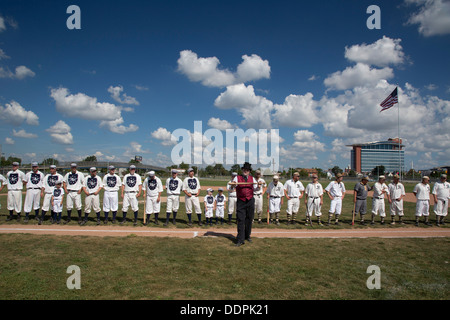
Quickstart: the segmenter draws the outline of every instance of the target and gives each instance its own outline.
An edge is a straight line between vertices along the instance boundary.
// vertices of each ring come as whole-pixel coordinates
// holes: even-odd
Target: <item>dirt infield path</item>
[[[206,237],[217,237],[234,238],[236,234],[236,228],[221,229],[191,228],[187,229],[171,228],[164,229],[160,228],[143,227],[105,226],[82,227],[78,226],[53,226],[25,225],[2,225],[0,228],[0,233],[21,233],[36,234],[98,236],[102,237],[109,236],[113,236],[117,237],[130,235],[152,237],[172,237],[183,238]],[[397,228],[393,229],[386,228],[368,229],[335,229],[331,230],[317,229],[283,230],[272,229],[271,230],[254,228],[252,232],[252,238],[367,238],[371,237],[384,238],[418,238],[441,237],[450,237],[450,229],[430,228],[407,228],[401,229]]]

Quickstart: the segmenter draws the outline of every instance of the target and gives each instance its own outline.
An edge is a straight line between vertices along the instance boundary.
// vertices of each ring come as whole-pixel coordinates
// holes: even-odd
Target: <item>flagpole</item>
[[[402,181],[402,175],[401,154],[401,150],[400,133],[400,105],[399,101],[400,101],[398,92],[397,91],[398,103],[398,136],[399,154],[399,171],[400,181]],[[397,87],[398,89],[398,86]]]

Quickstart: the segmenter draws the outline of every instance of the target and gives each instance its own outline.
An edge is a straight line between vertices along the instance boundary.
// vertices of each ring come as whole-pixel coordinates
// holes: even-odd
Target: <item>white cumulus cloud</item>
[[[238,65],[236,73],[226,69],[219,69],[220,62],[218,58],[216,57],[199,58],[198,55],[190,50],[184,50],[180,52],[180,57],[178,60],[178,71],[187,76],[192,82],[201,82],[203,85],[211,87],[224,87],[235,84],[244,82],[270,78],[270,67],[268,61],[263,59],[255,54],[242,56],[243,62]]]
[[[47,129],[46,130],[50,135],[52,137],[52,141],[59,144],[69,145],[73,144],[73,137],[71,133],[71,129],[69,125],[63,121],[59,119],[54,125]]]
[[[5,104],[5,107],[0,105],[0,120],[9,124],[16,125],[20,125],[25,122],[26,124],[33,125],[39,125],[39,118],[33,111],[28,111],[17,102],[12,100],[10,104]]]
[[[418,29],[419,33],[427,37],[432,36],[450,34],[450,2],[447,0],[405,0],[405,4],[409,5],[413,4],[419,6],[419,10],[410,16],[407,22],[410,25],[419,25]]]

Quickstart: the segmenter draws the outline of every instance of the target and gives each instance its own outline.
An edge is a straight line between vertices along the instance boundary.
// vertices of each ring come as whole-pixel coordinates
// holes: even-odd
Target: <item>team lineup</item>
[[[218,193],[214,196],[212,187],[206,190],[207,194],[203,198],[203,211],[201,207],[200,195],[201,189],[200,182],[192,168],[188,169],[188,176],[181,180],[178,176],[178,170],[173,169],[164,186],[160,178],[156,176],[154,171],[148,172],[144,181],[137,172],[135,165],[129,165],[129,172],[121,179],[113,166],[108,166],[108,173],[102,178],[97,175],[97,169],[93,166],[86,177],[78,170],[76,164],[72,162],[70,171],[64,176],[58,173],[54,165],[50,166],[50,173],[45,175],[40,171],[37,163],[32,163],[32,170],[25,174],[18,169],[19,164],[15,162],[12,170],[8,172],[6,178],[0,175],[1,191],[6,184],[8,191],[7,198],[8,222],[14,218],[14,210],[20,220],[22,209],[22,191],[25,184],[26,192],[23,208],[25,215],[24,221],[29,222],[29,215],[33,210],[39,225],[43,223],[47,212],[50,212],[50,222],[60,224],[64,204],[67,210],[67,220],[62,223],[69,223],[72,219],[72,211],[77,210],[79,225],[85,225],[91,212],[96,213],[97,225],[101,224],[101,210],[104,214],[103,221],[104,225],[109,222],[116,223],[119,210],[119,194],[123,198],[121,224],[125,224],[127,220],[127,213],[130,208],[134,215],[133,224],[137,226],[139,207],[138,198],[143,194],[144,202],[144,210],[143,225],[147,225],[153,214],[154,224],[159,224],[159,216],[161,209],[161,195],[166,189],[166,214],[164,226],[169,225],[171,219],[174,226],[180,205],[180,197],[184,192],[185,206],[189,227],[193,224],[192,214],[196,213],[198,225],[202,225],[202,212],[206,220],[206,225],[231,223],[232,216],[236,212],[237,223],[248,226],[249,221],[261,224],[263,220],[263,208],[264,198],[268,200],[266,223],[280,225],[281,207],[286,197],[287,203],[286,215],[288,224],[296,224],[300,206],[303,200],[305,207],[305,224],[313,226],[313,214],[318,225],[323,226],[321,208],[326,194],[330,200],[327,225],[338,224],[346,191],[342,175],[338,174],[324,189],[320,183],[316,174],[311,176],[312,181],[305,188],[296,172],[283,184],[276,174],[268,185],[257,169],[253,178],[249,174],[251,167],[247,162],[242,168],[244,172],[241,176],[234,172],[226,187],[227,196],[223,187],[218,189]],[[381,224],[385,224],[386,213],[385,198],[389,204],[390,224],[394,224],[397,216],[399,224],[404,224],[403,198],[405,197],[405,189],[398,175],[394,175],[392,183],[386,185],[384,176],[380,176],[377,182],[372,186],[368,185],[369,177],[363,176],[353,189],[353,224],[357,214],[360,225],[366,225],[367,203],[368,192],[373,191],[372,207],[370,225],[375,224],[375,218],[379,215]],[[424,225],[430,225],[430,194],[433,198],[437,225],[445,224],[450,196],[450,185],[447,181],[447,176],[443,173],[431,190],[428,177],[424,176],[421,182],[415,185],[413,192],[416,198],[415,225],[418,226],[422,216]],[[247,211],[245,218],[239,216],[240,206]],[[82,193],[84,193],[84,213],[82,209]],[[100,200],[100,192],[103,188],[102,207]]]

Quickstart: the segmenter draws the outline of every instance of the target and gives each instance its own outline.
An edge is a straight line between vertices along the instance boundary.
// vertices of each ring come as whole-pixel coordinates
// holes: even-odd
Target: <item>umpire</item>
[[[360,224],[363,225],[367,225],[364,221],[364,217],[367,211],[367,199],[368,191],[372,190],[374,188],[367,185],[368,180],[368,176],[363,176],[361,180],[361,182],[357,183],[354,188],[354,197],[353,201],[355,205],[355,210],[354,214],[359,213],[360,215]]]
[[[236,188],[237,204],[236,214],[237,220],[237,241],[236,246],[240,246],[244,244],[244,239],[251,243],[251,238],[250,238],[253,219],[254,219],[255,201],[253,194],[255,181],[251,175],[251,165],[247,162],[245,162],[242,168],[242,174],[234,178],[233,182],[237,184]]]

